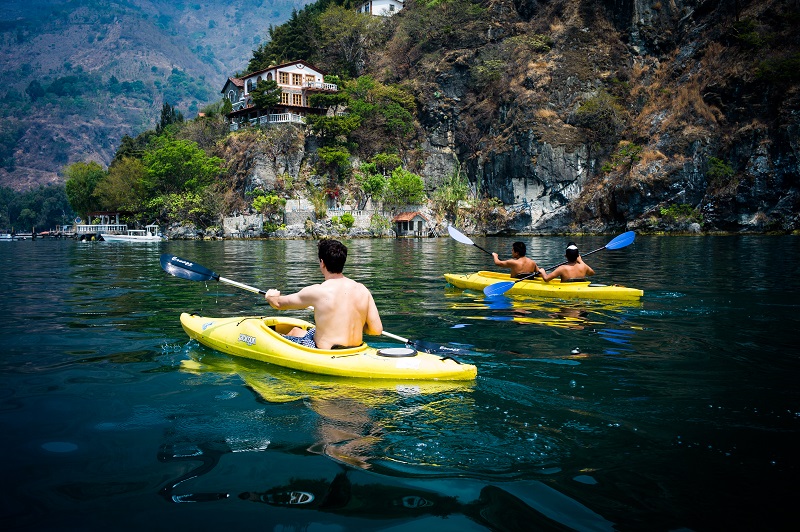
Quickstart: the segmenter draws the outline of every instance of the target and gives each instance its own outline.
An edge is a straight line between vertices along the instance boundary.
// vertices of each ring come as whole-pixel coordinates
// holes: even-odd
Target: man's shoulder
[[[308,293],[312,293],[317,292],[323,288],[323,284],[317,283],[318,284],[314,284],[308,285],[301,289],[300,292]]]

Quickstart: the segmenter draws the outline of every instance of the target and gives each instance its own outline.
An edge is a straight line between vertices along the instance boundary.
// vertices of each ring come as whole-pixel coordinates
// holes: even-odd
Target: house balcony
[[[236,131],[244,127],[252,127],[288,123],[305,124],[305,118],[301,115],[293,113],[279,113],[275,114],[271,114],[249,119],[245,122],[241,123],[233,122],[230,125],[230,131]]]
[[[338,92],[338,87],[336,84],[312,81],[308,81],[303,84],[303,88],[308,89],[314,90],[318,90],[332,92]]]

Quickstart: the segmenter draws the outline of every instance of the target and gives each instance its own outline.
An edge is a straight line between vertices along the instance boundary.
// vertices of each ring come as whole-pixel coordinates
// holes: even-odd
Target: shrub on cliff
[[[602,89],[595,95],[581,103],[573,116],[573,124],[584,129],[594,141],[607,145],[614,145],[625,127],[625,109],[618,103],[617,98]]]
[[[424,182],[420,176],[399,167],[393,170],[388,182],[385,201],[391,205],[399,207],[405,205],[419,204],[426,199],[424,191]]]

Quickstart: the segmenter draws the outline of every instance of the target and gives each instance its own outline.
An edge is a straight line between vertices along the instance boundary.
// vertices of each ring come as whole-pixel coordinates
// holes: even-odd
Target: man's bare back
[[[344,259],[340,257],[342,264],[332,268],[340,270],[334,273],[329,270],[323,259],[320,259],[320,268],[325,279],[324,283],[307,286],[294,294],[282,296],[278,290],[272,289],[266,292],[265,298],[273,308],[280,310],[293,309],[303,309],[310,306],[314,308],[316,330],[314,334],[314,342],[319,349],[329,349],[335,346],[359,346],[363,341],[363,334],[378,335],[382,333],[382,323],[374,300],[370,292],[364,285],[344,276],[340,269],[344,264]],[[291,336],[302,336],[305,332],[298,328],[290,333]],[[339,243],[335,244],[343,248],[346,257],[346,248]]]
[[[561,265],[548,274],[543,269],[539,269],[542,279],[547,282],[559,276],[562,282],[577,279],[583,279],[590,275],[594,275],[595,271],[579,258],[575,261]]]
[[[363,333],[379,334],[383,331],[377,309],[371,294],[365,286],[346,277],[330,278],[320,284],[306,287],[298,293],[307,306],[313,306],[316,326],[315,342],[319,348],[328,349],[335,345],[346,346],[357,346],[363,342]]]
[[[492,253],[495,265],[510,268],[509,276],[513,277],[518,277],[536,272],[538,267],[535,261],[526,256],[526,245],[522,242],[515,242],[512,247],[512,258],[507,260],[500,260],[497,253]]]

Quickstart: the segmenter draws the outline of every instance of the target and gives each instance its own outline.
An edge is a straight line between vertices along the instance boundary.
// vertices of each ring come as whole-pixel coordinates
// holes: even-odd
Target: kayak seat
[[[292,324],[280,323],[279,324],[269,325],[268,328],[278,333],[284,335],[286,335],[296,326]]]

